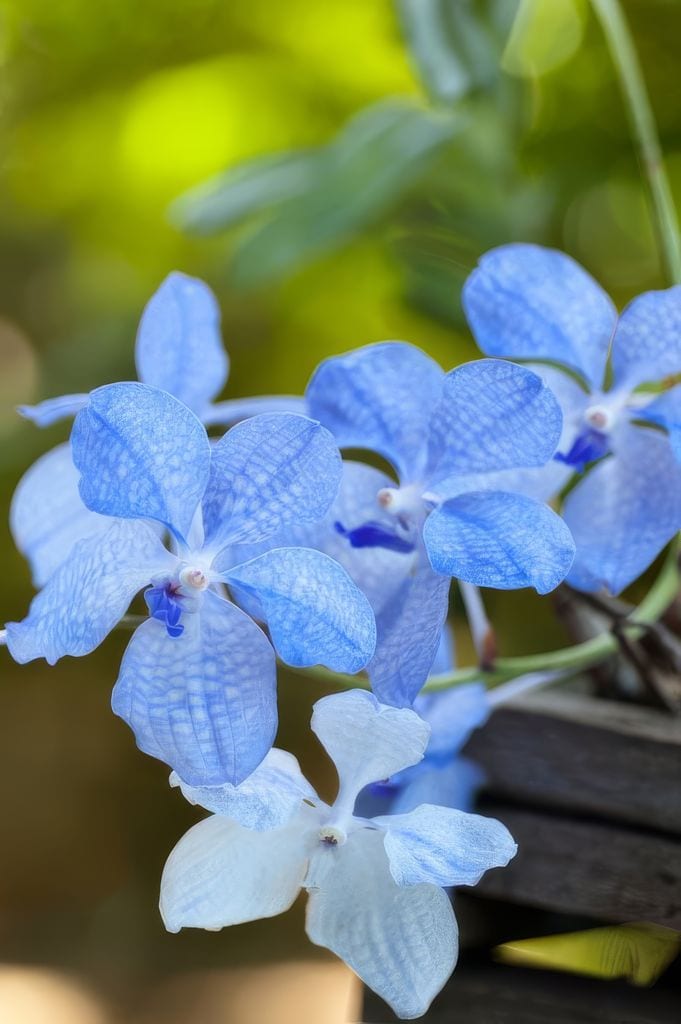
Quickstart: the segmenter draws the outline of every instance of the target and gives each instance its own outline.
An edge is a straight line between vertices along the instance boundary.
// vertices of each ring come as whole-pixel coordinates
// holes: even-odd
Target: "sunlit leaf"
[[[512,965],[562,971],[605,979],[623,978],[636,985],[643,986],[651,985],[675,959],[681,949],[681,934],[673,930],[648,923],[633,923],[505,943],[497,947],[494,952],[499,960]]]
[[[280,204],[273,212],[273,216],[242,241],[234,256],[233,279],[242,286],[260,283],[280,276],[327,249],[344,243],[363,227],[375,221],[410,188],[442,145],[454,137],[463,123],[460,118],[428,111],[415,106],[393,102],[386,102],[364,110],[352,120],[335,140],[320,153],[313,182],[302,194]]]
[[[502,59],[502,67],[507,73],[523,77],[529,77],[553,70],[569,59],[580,45],[583,34],[583,18],[581,4],[576,0],[521,0],[518,10]]]

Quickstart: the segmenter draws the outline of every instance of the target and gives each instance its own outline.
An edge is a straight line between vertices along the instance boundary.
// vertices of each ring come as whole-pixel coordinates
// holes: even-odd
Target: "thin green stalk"
[[[594,10],[601,24],[618,77],[625,102],[633,136],[638,149],[641,166],[649,187],[659,242],[668,275],[672,284],[681,284],[681,239],[678,220],[660,145],[654,116],[644,81],[641,67],[627,22],[619,0],[591,0]]]

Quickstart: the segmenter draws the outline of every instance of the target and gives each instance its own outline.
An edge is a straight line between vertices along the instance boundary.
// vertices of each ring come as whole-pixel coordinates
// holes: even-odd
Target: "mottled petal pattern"
[[[111,518],[89,511],[81,500],[78,488],[79,475],[73,463],[70,445],[64,444],[53,449],[38,459],[23,476],[14,493],[10,510],[10,527],[17,548],[27,559],[31,566],[35,587],[42,587],[68,555],[77,541],[92,535],[105,532],[111,524]]]
[[[556,399],[539,376],[526,368],[502,361],[486,359],[465,364],[448,373],[444,386],[444,396],[433,417],[429,446],[431,453],[431,488],[437,490],[437,482],[453,475],[487,472],[542,465],[554,455],[562,430],[562,412]]]
[[[306,392],[310,413],[332,431],[340,447],[366,448],[380,453],[394,465],[403,481],[415,480],[425,468],[425,440],[433,410],[441,396],[444,373],[437,364],[417,348],[402,342],[387,342],[369,346],[322,362],[313,376]]]
[[[338,492],[342,470],[340,454],[332,437],[319,423],[306,417],[283,413],[257,415],[238,424],[213,446],[210,480],[204,501],[204,521],[207,543],[216,550],[229,544],[256,543],[295,523],[315,522],[325,514]]]
[[[290,665],[305,666],[321,663],[335,671],[353,673],[360,671],[373,655],[376,642],[376,629],[373,611],[368,601],[341,566],[327,555],[312,549],[289,547],[274,549],[232,570],[223,576],[224,580],[253,595],[258,599],[268,625],[272,641],[280,657]]]
[[[163,282],[146,306],[141,319],[136,344],[136,363],[140,381],[168,392],[180,400],[201,417],[209,403],[223,389],[228,373],[228,360],[220,336],[220,311],[214,295],[206,283],[179,272],[173,272]]]
[[[397,814],[373,819],[374,823],[385,830],[385,848],[389,859],[391,875],[399,886],[417,885],[425,882],[443,886],[475,885],[489,868],[505,866],[517,852],[517,846],[505,826],[495,819],[467,813],[456,809],[424,804],[407,814]]]
[[[150,527],[144,522],[112,521],[105,533],[92,536],[78,542],[67,559],[50,578],[45,587],[33,599],[28,616],[21,623],[8,623],[8,646],[15,660],[22,663],[43,657],[52,665],[64,655],[80,656],[94,650],[121,619],[135,594],[156,574],[174,566],[176,560],[168,553]]]
[[[580,373],[594,389],[602,386],[608,348],[617,321],[617,311],[608,296],[588,273],[566,254],[531,244],[510,244],[493,249],[481,257],[478,268],[467,278],[462,295],[463,306],[472,331],[480,348],[488,355],[520,359],[550,360],[570,367]]]
[[[291,906],[300,890],[307,866],[305,841],[300,822],[296,821],[278,831],[265,833],[247,829],[221,816],[212,816],[190,829],[174,848],[165,866],[161,882],[160,910],[166,928],[173,933],[187,927],[215,929],[280,914]]]
[[[454,576],[473,584],[501,589],[513,589],[532,586],[540,593],[548,593],[566,577],[574,558],[575,544],[568,528],[560,517],[547,506],[523,495],[487,491],[463,494],[446,502],[431,514],[424,527],[424,539],[431,563],[436,572]]]
[[[277,727],[275,656],[270,644],[255,623],[237,608],[210,591],[205,593],[200,611],[183,615],[184,631],[180,637],[170,637],[163,624],[151,618],[138,627],[126,650],[112,698],[113,711],[131,726],[140,749],[170,765],[189,786],[216,786],[226,782],[237,785],[256,769],[272,745]]]
[[[325,697],[315,703],[311,724],[312,728],[336,766],[342,790],[349,804],[365,785],[387,779],[396,772],[421,760],[428,741],[429,728],[412,709],[395,708],[380,704],[372,694],[360,689]]]
[[[210,445],[204,428],[192,412],[183,404],[165,392],[139,383],[121,383],[102,387],[92,393],[88,406],[78,414],[72,432],[73,460],[81,475],[80,488],[81,497],[88,508],[101,514],[126,518],[151,518],[165,524],[181,537],[187,536],[196,509],[207,484],[210,466]]]
[[[595,591],[605,586],[614,594],[618,594],[641,574],[681,527],[681,467],[666,436],[652,428],[639,427],[627,424],[614,436],[615,454],[595,466],[567,497],[562,513],[573,534],[577,548],[574,564],[567,581],[579,589]]]
[[[262,831],[280,828],[287,823],[300,808],[303,800],[318,801],[317,794],[302,774],[297,759],[287,751],[272,748],[255,771],[236,787],[228,782],[220,786],[188,786],[175,772],[171,773],[170,784],[180,788],[185,798],[192,804],[197,804],[214,813],[231,819],[246,828]]]
[[[376,992],[388,1003],[399,1018],[412,1019],[424,1014],[454,968],[458,954],[458,931],[451,904],[444,890],[434,885],[397,886],[392,877],[379,832],[363,830],[351,835],[346,845],[320,850],[311,865],[311,872],[305,884],[310,890],[305,928],[311,941],[336,953]]]
[[[615,385],[631,389],[640,384],[659,381],[668,376],[675,376],[681,373],[681,285],[664,290],[647,292],[634,299],[624,310],[620,318],[613,344],[612,361]]]

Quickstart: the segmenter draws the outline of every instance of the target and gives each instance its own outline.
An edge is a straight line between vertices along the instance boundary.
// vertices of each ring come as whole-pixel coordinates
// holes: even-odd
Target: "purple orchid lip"
[[[410,541],[376,522],[369,521],[355,528],[348,530],[341,522],[336,521],[333,526],[339,534],[347,539],[353,548],[373,548],[378,547],[401,553],[412,553],[416,546]]]
[[[610,441],[606,434],[592,428],[588,428],[578,435],[567,453],[556,453],[553,459],[582,470],[586,464],[596,461],[610,452]]]
[[[178,593],[178,586],[170,582],[162,586],[151,587],[145,591],[144,596],[151,617],[165,624],[169,637],[179,637],[184,631],[184,626],[179,623],[182,612],[182,595]]]

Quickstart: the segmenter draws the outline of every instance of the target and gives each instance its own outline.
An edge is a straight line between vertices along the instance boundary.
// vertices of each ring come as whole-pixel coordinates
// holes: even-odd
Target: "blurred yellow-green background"
[[[218,295],[232,368],[227,395],[301,391],[319,359],[375,340],[402,338],[420,344],[447,368],[476,354],[458,308],[460,285],[482,250],[513,238],[558,245],[583,262],[622,303],[639,291],[666,283],[626,118],[604,39],[586,0],[448,0],[443,23],[414,27],[418,4],[385,0],[193,0],[5,1],[0,4],[0,491],[5,511],[17,481],[33,459],[68,433],[66,423],[42,432],[18,419],[14,405],[134,376],[133,339],[143,305],[167,273],[175,268],[204,278]],[[165,935],[155,905],[162,861],[195,813],[166,788],[165,769],[136,751],[131,737],[109,711],[109,693],[126,637],[116,634],[88,659],[18,668],[3,655],[0,694],[0,1022],[58,1021],[59,998],[78,998],[68,986],[85,984],[93,994],[63,1017],[73,1024],[119,1019],[144,1022],[287,1020],[343,1020],[349,991],[347,976],[324,958],[313,974],[269,972],[264,982],[278,1000],[277,1018],[255,1001],[263,977],[226,969],[320,957],[304,940],[301,911],[222,934]],[[678,71],[681,5],[673,0],[628,0],[624,5],[642,59],[675,194],[681,200],[681,118]],[[539,650],[561,640],[548,608],[523,596],[512,605],[494,598],[505,651]],[[282,745],[295,747],[309,773],[328,787],[333,780],[304,731],[310,705],[322,692],[318,684],[282,679]],[[177,204],[178,196],[246,160],[244,181],[257,190],[224,230],[202,194]],[[32,592],[27,567],[15,552],[4,516],[0,532],[0,620],[22,617]],[[269,194],[257,159],[284,152],[302,161],[295,195]],[[358,123],[374,125],[386,109],[398,111],[399,130],[387,139],[378,131],[347,156]],[[419,47],[432,56],[444,51],[439,89],[418,70]],[[414,136],[422,130],[436,135],[413,160]]]

